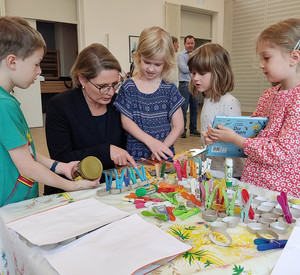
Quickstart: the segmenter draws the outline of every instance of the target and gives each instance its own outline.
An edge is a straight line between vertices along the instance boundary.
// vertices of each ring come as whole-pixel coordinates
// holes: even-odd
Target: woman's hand
[[[124,166],[130,164],[134,167],[137,167],[137,165],[132,156],[125,150],[121,148],[114,145],[110,145],[110,156],[113,161],[116,164],[114,165]]]

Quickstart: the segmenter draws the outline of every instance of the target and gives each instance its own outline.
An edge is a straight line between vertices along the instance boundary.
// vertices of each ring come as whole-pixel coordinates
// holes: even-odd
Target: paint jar
[[[233,167],[233,162],[232,158],[226,158],[225,161],[225,175],[226,187],[228,187],[232,186]]]
[[[85,158],[75,166],[73,168],[71,172],[71,175],[74,180],[84,179],[93,180],[101,176],[103,169],[103,167],[101,162],[97,157],[91,156],[89,156]]]

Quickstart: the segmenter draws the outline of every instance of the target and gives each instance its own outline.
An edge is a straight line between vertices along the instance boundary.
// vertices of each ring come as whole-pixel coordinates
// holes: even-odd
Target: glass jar
[[[97,157],[91,156],[89,156],[85,158],[75,166],[72,170],[71,175],[74,180],[84,179],[93,180],[101,176],[103,169],[103,167],[101,162]]]

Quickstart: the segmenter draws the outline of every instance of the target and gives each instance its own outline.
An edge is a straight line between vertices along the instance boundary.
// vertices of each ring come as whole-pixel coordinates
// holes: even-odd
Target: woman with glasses
[[[81,160],[88,156],[94,156],[99,158],[103,165],[103,169],[108,169],[116,166],[130,165],[136,166],[136,164],[131,156],[122,148],[126,148],[126,137],[121,123],[120,114],[113,105],[116,96],[115,94],[122,83],[120,76],[121,68],[119,63],[113,55],[105,47],[98,43],[94,43],[82,50],[79,54],[70,72],[74,88],[54,96],[47,104],[46,125],[46,134],[48,149],[51,157],[58,161],[68,162],[72,160]],[[45,186],[45,195],[61,191]]]

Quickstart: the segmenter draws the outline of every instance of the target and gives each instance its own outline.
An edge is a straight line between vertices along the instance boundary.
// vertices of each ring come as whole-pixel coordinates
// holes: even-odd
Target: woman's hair
[[[272,44],[277,46],[281,48],[284,52],[288,53],[292,52],[294,48],[300,39],[300,18],[291,18],[279,22],[268,27],[258,36],[257,44],[261,42],[267,42],[272,45]]]
[[[139,41],[134,60],[136,73],[140,75],[141,56],[151,59],[163,56],[165,60],[164,67],[162,73],[162,78],[169,82],[174,82],[175,78],[176,70],[175,53],[171,37],[169,33],[163,29],[159,27],[151,27],[143,30],[139,38]]]
[[[202,74],[210,72],[211,73],[212,87],[212,96],[211,100],[215,102],[219,101],[222,95],[232,91],[234,87],[234,79],[233,74],[230,63],[230,59],[229,54],[223,47],[218,44],[211,43],[207,43],[197,48],[192,54],[188,61],[188,66],[191,73],[196,72]],[[191,80],[189,84],[189,89],[194,97],[199,94],[192,80]]]
[[[112,55],[110,51],[102,45],[98,43],[93,43],[82,50],[77,57],[71,69],[70,73],[74,87],[81,87],[81,84],[78,78],[78,74],[80,74],[86,78],[91,79],[97,77],[99,73],[105,70],[116,70],[121,72],[121,67],[119,63],[116,58]]]
[[[34,51],[41,48],[46,52],[46,45],[44,40],[41,34],[37,30],[30,26],[28,22],[24,19],[19,17],[10,17],[6,16],[0,18],[0,60],[2,60],[8,56],[9,54],[13,54],[19,57],[24,59],[32,55]]]

